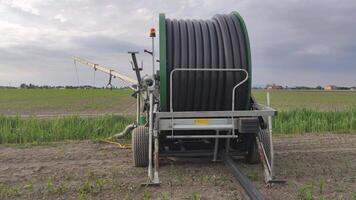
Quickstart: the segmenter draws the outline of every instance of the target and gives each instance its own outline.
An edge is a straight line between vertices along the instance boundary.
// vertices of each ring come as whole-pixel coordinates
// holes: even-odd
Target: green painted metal
[[[167,70],[166,51],[166,33],[165,14],[160,12],[159,17],[159,37],[160,57],[160,111],[166,111],[168,110],[167,105],[167,84],[168,86],[167,77]]]
[[[145,125],[147,123],[146,116],[140,116],[139,121],[139,125]]]
[[[232,14],[234,14],[239,20],[241,25],[242,31],[243,29],[246,44],[245,44],[247,55],[248,71],[249,75],[248,84],[249,91],[248,89],[248,94],[246,95],[247,101],[246,109],[250,109],[247,107],[250,105],[250,101],[252,84],[252,70],[251,53],[249,37],[247,30],[246,25],[243,19],[240,14],[236,11],[233,11]]]

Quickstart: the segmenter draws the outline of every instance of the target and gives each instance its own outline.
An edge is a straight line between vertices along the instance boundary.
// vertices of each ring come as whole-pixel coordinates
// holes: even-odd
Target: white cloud
[[[56,14],[58,15],[54,16],[54,19],[58,20],[62,23],[66,22],[68,19],[66,18],[61,14]]]
[[[146,8],[140,8],[136,10],[136,14],[139,15],[135,17],[138,17],[144,20],[149,20],[153,18],[154,17],[154,13],[150,10]]]
[[[327,55],[331,53],[331,49],[327,46],[323,45],[316,45],[312,46],[308,46],[303,49],[304,50],[299,51],[300,54],[305,55],[318,56],[323,55]]]
[[[110,4],[106,5],[106,8],[109,9],[114,9],[116,7],[114,5]]]
[[[262,2],[258,0],[180,0],[170,1],[154,0],[150,1],[144,0],[107,0],[103,1],[87,0],[0,0],[0,71],[10,67],[18,74],[26,73],[26,81],[30,81],[44,84],[44,76],[49,80],[57,80],[54,84],[63,84],[72,83],[68,75],[73,66],[71,56],[83,56],[90,60],[109,65],[119,65],[124,72],[131,73],[128,63],[129,59],[125,52],[129,50],[141,50],[150,47],[150,40],[148,36],[148,30],[152,27],[158,28],[158,13],[165,12],[167,18],[210,18],[215,14],[228,13],[236,9],[244,17],[251,40],[253,65],[253,82],[259,84],[282,81],[286,84],[299,82],[313,85],[312,81],[292,78],[294,74],[301,74],[305,71],[312,74],[325,69],[332,70],[337,66],[343,69],[346,78],[356,70],[352,65],[355,63],[356,43],[353,39],[356,34],[354,23],[356,16],[356,2],[352,0],[345,0],[341,2],[336,0],[317,0],[308,2],[293,0],[267,0]],[[8,79],[21,84],[21,75],[11,76],[7,75],[1,75],[0,84],[7,84]],[[334,77],[335,81],[356,85],[354,79],[340,78],[342,74]],[[36,70],[36,73],[27,74],[32,70]]]
[[[35,41],[40,33],[41,32],[38,28],[25,26],[21,24],[12,23],[5,21],[0,21],[0,30],[1,34],[0,41],[0,47],[2,48],[6,48],[20,44],[23,44],[30,41]]]
[[[21,11],[29,13],[35,15],[40,15],[40,13],[39,9],[35,7],[35,3],[36,4],[40,2],[40,0],[3,0],[2,3],[6,4],[13,8],[21,10]]]

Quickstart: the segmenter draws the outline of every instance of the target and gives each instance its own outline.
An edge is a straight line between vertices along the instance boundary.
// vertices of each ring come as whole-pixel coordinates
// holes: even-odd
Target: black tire
[[[132,137],[132,145],[133,161],[135,166],[138,167],[145,167],[148,165],[149,149],[149,139],[148,128],[143,126],[139,126],[133,130]]]
[[[251,139],[250,146],[248,148],[248,152],[245,158],[247,162],[247,163],[252,164],[258,164],[260,161],[259,153],[258,151],[258,147],[256,142],[256,138],[254,137],[252,138]]]

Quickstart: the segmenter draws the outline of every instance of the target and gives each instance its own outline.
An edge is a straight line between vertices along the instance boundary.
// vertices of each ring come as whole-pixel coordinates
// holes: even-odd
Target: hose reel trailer
[[[270,117],[277,113],[274,109],[259,104],[251,97],[251,57],[248,34],[242,17],[236,12],[223,15],[216,15],[211,19],[206,20],[174,19],[166,18],[164,14],[159,15],[159,33],[160,61],[159,73],[152,75],[158,86],[148,88],[149,96],[147,102],[149,123],[147,132],[149,149],[148,158],[148,175],[151,184],[159,184],[158,167],[160,157],[171,156],[199,157],[208,156],[214,161],[222,159],[227,165],[231,165],[231,155],[244,155],[250,163],[257,163],[260,159],[265,167],[266,182],[272,182],[273,160],[273,150]],[[259,200],[262,196],[255,190],[251,189],[252,185],[244,177],[246,184],[242,184],[251,198]],[[134,144],[133,153],[140,154],[140,146]],[[241,172],[236,172],[237,167],[230,167],[235,175]]]
[[[243,19],[236,11],[229,14],[219,14],[208,20],[174,19],[166,18],[164,13],[159,15],[159,71],[155,69],[156,61],[154,47],[156,32],[151,28],[152,50],[147,52],[152,55],[152,74],[141,77],[140,72],[136,59],[136,52],[131,52],[133,68],[137,76],[137,82],[127,81],[130,86],[134,85],[137,102],[137,118],[133,132],[132,138],[133,162],[137,167],[148,166],[148,184],[159,184],[159,159],[165,157],[210,157],[212,161],[223,160],[230,168],[252,199],[259,199],[263,198],[248,180],[233,163],[232,158],[236,156],[245,156],[246,160],[251,164],[260,162],[264,165],[266,182],[271,183],[273,174],[273,150],[271,117],[277,114],[276,110],[264,105],[258,104],[251,94],[251,57],[248,33]],[[140,123],[140,118],[145,115],[148,123],[144,124]],[[117,77],[111,69],[109,73]],[[143,101],[144,106],[140,106]]]

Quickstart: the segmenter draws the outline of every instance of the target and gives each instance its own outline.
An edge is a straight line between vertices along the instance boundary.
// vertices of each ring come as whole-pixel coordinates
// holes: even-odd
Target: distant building
[[[266,88],[267,90],[278,89],[283,89],[283,86],[274,84],[270,85],[267,85]]]
[[[352,91],[356,91],[356,87],[351,87],[350,90]]]
[[[324,88],[324,90],[328,91],[335,90],[338,88],[334,85],[326,85]]]

